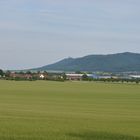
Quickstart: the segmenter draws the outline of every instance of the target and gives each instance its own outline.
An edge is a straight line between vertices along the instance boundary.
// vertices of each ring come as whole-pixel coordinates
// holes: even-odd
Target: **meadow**
[[[31,81],[33,82],[25,81],[7,81],[1,80],[0,83],[0,140],[140,140],[140,85],[134,84],[122,84],[87,82],[62,82],[40,81]]]

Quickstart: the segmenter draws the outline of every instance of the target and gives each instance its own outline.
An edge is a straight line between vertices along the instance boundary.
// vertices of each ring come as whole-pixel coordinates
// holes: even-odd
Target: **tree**
[[[32,72],[31,71],[27,71],[26,74],[32,74]]]
[[[2,69],[0,69],[0,76],[4,76],[4,73]]]
[[[64,73],[63,72],[62,76],[65,81],[67,78],[66,74]]]
[[[139,84],[140,80],[139,82],[139,79],[137,79],[135,80],[136,84]]]
[[[88,77],[85,73],[82,77],[82,80],[88,80]]]
[[[10,77],[11,72],[10,71],[6,71],[5,75],[6,77]]]
[[[40,74],[42,72],[38,71],[37,70],[37,74]]]
[[[48,75],[47,71],[42,72],[46,75]]]
[[[24,74],[24,72],[22,71],[20,71],[19,74]]]
[[[80,71],[75,71],[75,74],[82,74],[82,72]]]

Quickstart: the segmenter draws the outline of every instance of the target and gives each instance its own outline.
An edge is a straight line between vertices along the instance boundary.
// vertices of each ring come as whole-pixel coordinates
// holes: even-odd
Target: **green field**
[[[26,82],[4,81],[0,81],[0,140],[140,140],[140,85],[132,84],[112,84],[106,83],[84,82],[52,82],[44,81]]]

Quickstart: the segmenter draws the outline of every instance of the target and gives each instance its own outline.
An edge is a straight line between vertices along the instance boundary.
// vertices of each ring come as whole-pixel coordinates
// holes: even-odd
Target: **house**
[[[32,75],[31,74],[19,73],[11,73],[10,76],[12,78],[16,78],[25,79],[29,79],[27,80],[32,79]]]
[[[46,73],[32,73],[33,77],[36,79],[46,79],[48,76],[48,74]]]
[[[44,79],[46,77],[42,74],[40,74],[39,77],[40,79]]]

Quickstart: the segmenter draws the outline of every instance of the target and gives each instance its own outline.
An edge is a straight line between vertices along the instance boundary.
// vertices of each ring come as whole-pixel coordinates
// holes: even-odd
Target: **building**
[[[106,75],[102,75],[97,77],[99,78],[97,79],[111,79],[112,77],[113,76]]]
[[[128,76],[132,79],[140,79],[140,75],[130,75]]]
[[[40,74],[39,77],[40,79],[44,79],[46,77],[42,74]]]
[[[40,79],[45,79],[49,76],[48,75],[47,73],[17,73],[13,72],[9,74],[11,75],[9,77],[14,79],[18,78],[16,79],[26,79],[28,80],[33,79],[37,79],[35,80]]]
[[[82,80],[82,76],[85,74],[66,74],[68,80]]]
[[[29,79],[27,80],[32,79],[33,76],[31,74],[21,73],[12,73],[11,72],[10,77],[15,79],[16,78],[25,79]]]

